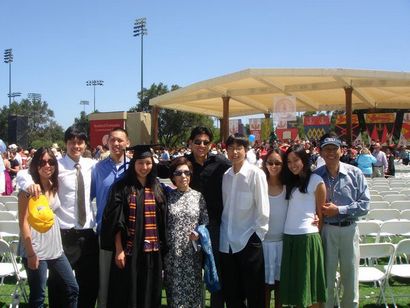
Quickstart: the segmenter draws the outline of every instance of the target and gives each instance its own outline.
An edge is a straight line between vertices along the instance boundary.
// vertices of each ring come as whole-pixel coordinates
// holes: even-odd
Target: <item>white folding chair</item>
[[[399,192],[402,194],[404,194],[408,196],[409,198],[410,196],[410,189],[406,188],[404,189],[403,189]]]
[[[409,220],[410,222],[410,210],[404,210],[403,211],[402,210],[400,214],[400,218],[401,222],[403,220]]]
[[[0,211],[0,221],[11,221],[16,220],[16,216],[13,212],[5,211]]]
[[[392,299],[394,307],[396,306],[393,295],[390,288],[388,280],[393,260],[393,256],[395,251],[395,246],[390,243],[375,243],[371,244],[360,244],[360,259],[370,259],[389,258],[388,265],[385,270],[380,269],[380,267],[373,266],[373,262],[369,262],[367,265],[359,266],[358,278],[359,282],[367,283],[371,282],[375,282],[379,285],[380,291],[379,299],[377,300],[379,305],[382,299],[386,308],[388,307],[385,295],[385,291],[388,290]]]
[[[23,274],[21,274],[20,269],[17,263],[15,255],[12,250],[9,244],[5,241],[0,239],[0,253],[3,257],[4,260],[8,262],[4,263],[7,264],[7,268],[11,266],[12,272],[7,276],[15,276],[16,280],[16,284],[14,293],[11,295],[14,297],[17,295],[18,298],[18,292],[20,288],[21,293],[23,296],[25,301],[28,302],[28,298],[27,293],[25,289],[25,283],[27,279],[27,278],[26,274],[23,279]],[[1,265],[3,263],[0,263],[0,267]]]
[[[401,200],[408,200],[409,198],[409,197],[403,194],[386,194],[388,195],[384,195],[383,198],[384,200],[390,202],[390,203],[394,201]]]
[[[396,248],[394,256],[394,263],[391,268],[390,271],[390,276],[393,276],[402,278],[406,279],[410,279],[410,265],[408,255],[410,255],[410,239],[402,239],[396,246]],[[399,297],[406,297],[410,296],[410,295],[406,296],[407,295],[402,295]],[[385,271],[387,267],[388,266],[385,266]],[[396,261],[399,260],[399,262]],[[402,261],[405,260],[404,262]]]
[[[0,239],[4,238],[5,237],[18,238],[19,236],[20,231],[19,226],[19,222],[15,220],[11,221],[2,221],[0,224]]]
[[[16,201],[8,201],[10,202],[6,202],[5,205],[8,211],[18,211],[18,202]]]
[[[389,189],[388,183],[387,182],[384,184],[376,184],[374,183],[372,187],[372,190],[375,190],[381,192],[379,191],[384,191],[388,189]]]
[[[396,245],[395,260],[400,259],[400,263],[397,263],[393,264],[390,273],[392,276],[396,276],[404,278],[410,278],[410,264],[407,255],[410,255],[410,239],[403,239]],[[403,259],[407,261],[408,262],[402,262]]]
[[[400,181],[402,182],[390,182],[390,188],[393,190],[400,190],[406,187],[406,185],[404,181]]]
[[[0,211],[7,211],[7,209],[5,205],[1,202],[0,203]]]
[[[410,221],[402,220],[398,221],[386,221],[381,224],[380,229],[379,238],[382,243],[385,238],[388,238],[389,242],[393,243],[394,241],[393,237],[410,237]]]
[[[410,200],[398,200],[391,202],[390,207],[390,208],[399,210],[400,211],[401,211],[405,210],[410,209]]]
[[[368,242],[369,237],[374,239],[376,243],[377,242],[379,241],[380,225],[378,222],[372,221],[358,221],[357,224],[359,230],[360,240],[361,243],[365,243]]]
[[[380,209],[389,209],[390,205],[391,204],[387,201],[375,201],[371,200],[369,204],[369,210]]]
[[[399,211],[395,209],[373,209],[375,210],[370,210],[366,216],[366,220],[374,220],[380,222],[381,222],[389,220],[399,220],[400,218],[400,211]]]
[[[379,195],[371,195],[370,198],[371,201],[384,201],[384,200],[383,196]]]
[[[17,202],[18,200],[19,199],[15,196],[9,195],[11,196],[1,196],[0,194],[0,202],[4,204],[6,204],[6,202],[14,202],[12,201]]]
[[[400,194],[401,193],[397,190],[382,190],[384,191],[380,191],[379,193],[381,196],[390,195]]]

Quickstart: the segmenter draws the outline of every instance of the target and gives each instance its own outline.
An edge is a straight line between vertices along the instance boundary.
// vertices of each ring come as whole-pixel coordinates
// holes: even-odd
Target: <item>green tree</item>
[[[27,137],[29,146],[34,146],[31,144],[35,141],[36,146],[45,146],[50,145],[60,139],[63,133],[63,128],[54,121],[54,112],[48,106],[47,102],[39,100],[32,100],[24,99],[19,102],[13,101],[10,106],[3,106],[0,113],[0,138],[7,140],[8,132],[7,134],[8,126],[8,115],[13,115],[26,116],[28,123]],[[55,139],[49,139],[51,138],[57,138]]]
[[[88,136],[89,134],[89,119],[85,112],[83,111],[81,111],[80,116],[79,118],[75,118],[74,123],[74,124],[79,130],[87,133]]]
[[[213,120],[208,116],[172,110],[166,109],[161,109],[159,113],[159,140],[161,144],[170,147],[176,147],[185,144],[189,136],[192,127],[199,125],[207,126],[213,128]],[[149,100],[157,96],[165,94],[169,92],[168,86],[161,83],[157,84],[152,84],[149,89],[144,89],[144,96],[141,102],[140,102],[129,110],[131,112],[139,111],[140,112],[151,112],[152,108],[149,104]],[[178,89],[179,85],[171,85],[171,91]],[[141,92],[139,92],[137,97],[141,98]]]

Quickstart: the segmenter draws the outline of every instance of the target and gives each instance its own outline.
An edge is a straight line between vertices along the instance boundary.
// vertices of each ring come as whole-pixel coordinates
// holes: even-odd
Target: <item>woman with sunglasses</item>
[[[166,200],[162,187],[156,177],[156,168],[149,145],[139,145],[132,148],[134,152],[128,168],[123,178],[113,184],[103,216],[101,230],[101,248],[113,251],[113,259],[110,271],[107,306],[112,308],[123,307],[156,308],[161,306],[162,278],[162,261],[163,255],[166,250]]]
[[[282,255],[284,225],[286,220],[288,205],[288,201],[285,197],[286,190],[282,182],[282,178],[284,157],[284,153],[278,147],[269,150],[263,159],[262,169],[265,173],[267,178],[270,210],[269,221],[269,228],[262,243],[264,256],[265,270],[265,303],[267,308],[270,308],[271,295],[271,291],[274,291],[275,308],[282,307],[280,299],[279,288],[280,274]]]
[[[59,277],[61,282],[64,287],[64,294],[56,294],[53,296],[64,296],[67,307],[77,307],[77,303],[79,288],[70,265],[63,251],[61,236],[57,217],[54,216],[54,223],[50,229],[44,233],[40,233],[30,226],[28,219],[29,214],[28,207],[30,195],[21,190],[18,197],[19,204],[20,246],[20,254],[23,258],[23,262],[27,272],[30,291],[29,302],[30,307],[43,307],[45,296],[45,290],[47,279],[47,269]],[[40,185],[43,195],[46,197],[51,208],[54,211],[61,205],[57,194],[58,186],[58,166],[57,161],[51,149],[47,148],[41,148],[36,151],[33,157],[28,171],[35,183]]]
[[[203,300],[202,283],[202,264],[201,253],[195,248],[195,241],[199,239],[198,235],[194,231],[198,225],[208,225],[208,216],[205,201],[201,193],[190,188],[189,186],[191,179],[193,166],[190,161],[184,157],[178,157],[171,162],[170,167],[171,179],[176,188],[167,195],[168,217],[168,225],[167,232],[169,244],[169,250],[165,258],[165,284],[167,296],[167,303],[169,307],[202,307]]]

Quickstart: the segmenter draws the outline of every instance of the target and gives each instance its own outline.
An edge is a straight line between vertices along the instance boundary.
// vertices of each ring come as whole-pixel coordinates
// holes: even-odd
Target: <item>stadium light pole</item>
[[[13,98],[13,102],[15,97],[20,97],[22,93],[20,92],[11,92],[13,93],[9,93],[8,96],[10,99]]]
[[[28,93],[27,96],[27,98],[33,102],[36,101],[41,101],[42,96],[40,95],[42,94],[36,93]]]
[[[10,108],[12,96],[11,95],[11,64],[13,61],[13,55],[12,50],[10,47],[9,49],[5,49],[4,54],[4,63],[9,64],[9,91],[8,95],[9,99],[9,108]]]
[[[144,17],[145,18],[140,18],[135,20],[134,27],[133,36],[136,37],[140,36],[141,38],[141,90],[141,94],[140,103],[142,103],[143,97],[143,39],[144,35],[147,35],[146,22],[146,18]]]
[[[81,102],[80,100],[80,105],[83,105],[84,107],[84,114],[85,112],[85,106],[88,105],[89,105],[89,101],[83,100]]]
[[[96,110],[96,99],[95,101],[96,96],[95,87],[98,86],[102,86],[104,85],[104,81],[102,80],[90,80],[86,82],[87,87],[88,86],[93,86],[94,90],[93,103],[93,112],[97,111]]]

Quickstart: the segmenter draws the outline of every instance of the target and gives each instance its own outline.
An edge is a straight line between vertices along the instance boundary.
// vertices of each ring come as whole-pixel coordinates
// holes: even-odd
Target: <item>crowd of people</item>
[[[394,176],[394,160],[400,160],[407,166],[410,156],[405,147],[383,149],[377,140],[367,147],[361,144],[349,147],[333,133],[326,134],[318,141],[294,141],[256,144],[252,146],[245,136],[238,134],[229,137],[224,144],[213,144],[213,133],[206,127],[194,127],[186,148],[153,150],[149,145],[130,146],[127,131],[118,127],[110,131],[106,149],[99,147],[93,152],[87,150],[88,135],[71,126],[64,134],[65,154],[57,147],[24,150],[10,144],[0,164],[2,194],[11,194],[14,189],[19,189],[20,254],[27,271],[30,290],[30,307],[43,307],[47,283],[50,307],[119,307],[161,307],[161,289],[166,289],[168,307],[201,307],[204,300],[202,269],[205,264],[205,283],[211,293],[211,307],[269,307],[273,290],[275,306],[290,305],[305,307],[334,306],[336,270],[340,266],[340,280],[343,288],[342,307],[358,307],[359,236],[356,220],[368,212],[370,196],[365,177]],[[44,195],[55,216],[54,224],[47,232],[39,232],[30,226],[28,202]],[[165,185],[161,179],[170,179],[173,185]]]

